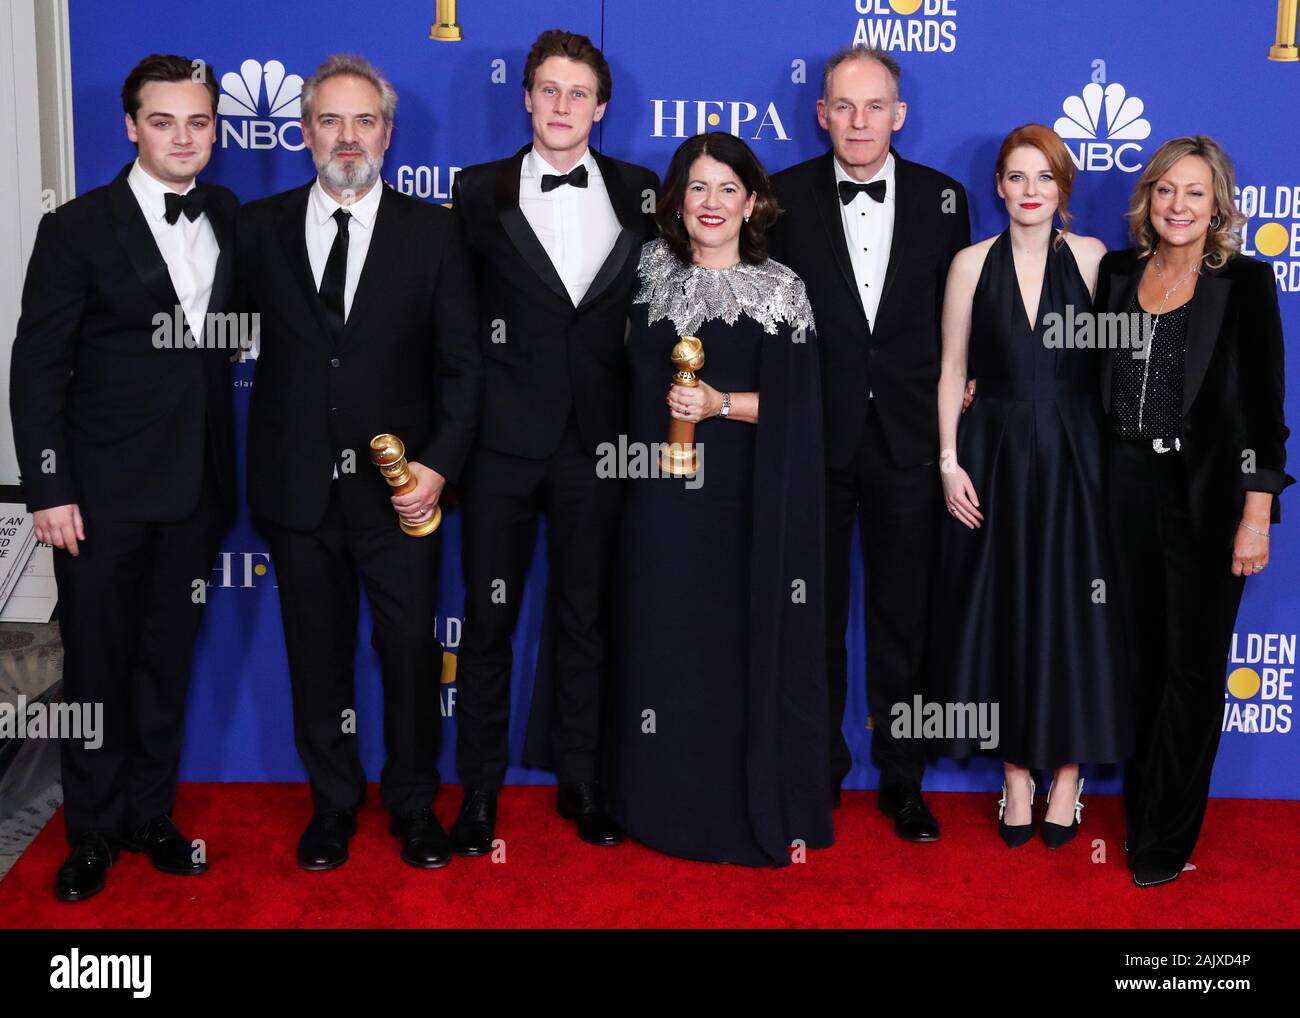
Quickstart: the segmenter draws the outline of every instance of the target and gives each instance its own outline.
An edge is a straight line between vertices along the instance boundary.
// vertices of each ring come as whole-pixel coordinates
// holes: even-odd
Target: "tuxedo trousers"
[[[513,635],[518,621],[526,574],[532,558],[539,515],[546,514],[549,590],[554,626],[554,698],[552,738],[557,779],[563,784],[598,780],[602,700],[607,669],[608,588],[619,495],[618,481],[598,476],[596,455],[584,450],[572,415],[558,450],[546,459],[527,459],[480,448],[472,452],[464,481],[462,561],[466,593],[466,616],[457,665],[458,707],[457,767],[464,786],[494,791],[503,785],[508,761]]]
[[[378,656],[382,675],[384,762],[380,777],[381,800],[391,812],[404,813],[433,804],[440,784],[437,762],[441,719],[440,688],[443,648],[435,633],[441,533],[415,538],[401,531],[397,515],[384,524],[357,526],[347,520],[335,480],[322,523],[311,531],[297,531],[259,520],[269,544],[279,590],[293,702],[295,744],[308,775],[316,812],[354,809],[365,799],[366,777],[358,751],[354,665],[360,589],[364,587],[372,621],[371,645]]]
[[[872,720],[872,759],[880,771],[880,787],[920,787],[925,767],[925,749],[916,739],[895,737],[890,730],[894,703],[911,704],[913,696],[921,692],[921,671],[942,492],[936,464],[899,467],[891,459],[873,399],[858,449],[848,466],[826,471],[826,638],[829,699],[831,786],[837,790],[852,767],[852,756],[842,730],[847,697],[847,660],[846,629],[849,624],[852,541],[855,525],[859,532],[865,579],[865,628],[868,706]]]
[[[53,556],[59,601],[59,621],[64,650],[62,700],[76,710],[102,712],[97,738],[64,738],[60,745],[66,833],[70,842],[92,830],[114,839],[125,838],[155,816],[170,814],[174,804],[194,646],[207,596],[207,585],[226,520],[210,463],[205,466],[197,505],[186,519],[170,522],[104,520],[89,506],[82,512],[85,534],[76,556],[56,547]]]

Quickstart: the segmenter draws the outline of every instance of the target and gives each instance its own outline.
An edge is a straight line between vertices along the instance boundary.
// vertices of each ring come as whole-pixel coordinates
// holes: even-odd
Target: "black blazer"
[[[454,216],[447,209],[402,194],[384,185],[368,251],[341,339],[336,344],[314,283],[304,237],[310,184],[242,206],[237,227],[242,304],[260,313],[260,347],[249,411],[247,467],[249,500],[254,516],[292,529],[311,530],[319,525],[327,508],[334,466],[338,464],[340,497],[350,526],[396,525],[390,489],[369,458],[369,439],[382,432],[395,433],[406,446],[408,457],[456,481],[471,443],[481,400],[482,372],[468,259]]]
[[[545,459],[558,448],[572,408],[583,445],[592,453],[602,442],[614,442],[625,429],[626,371],[624,347],[627,319],[642,244],[654,234],[651,200],[659,183],[653,171],[593,152],[621,228],[612,250],[576,309],[559,275],[518,204],[521,162],[532,145],[526,145],[509,158],[465,168],[458,174],[453,189],[454,206],[473,252],[479,292],[479,316],[486,385],[478,444],[492,450],[529,459]]]
[[[76,503],[87,514],[110,520],[172,522],[187,518],[197,507],[207,458],[228,512],[233,505],[234,479],[229,362],[234,350],[155,346],[155,314],[174,318],[179,303],[164,259],[128,181],[129,163],[110,184],[90,190],[42,218],[28,268],[11,364],[10,407],[24,495],[29,511]],[[208,312],[222,312],[227,308],[233,275],[233,232],[238,199],[221,185],[199,184],[206,193],[205,211],[220,248]]]
[[[1275,279],[1269,265],[1256,259],[1234,254],[1221,269],[1204,269],[1192,302],[1185,355],[1182,449],[1188,467],[1191,511],[1194,523],[1231,536],[1243,509],[1245,490],[1273,492],[1273,522],[1280,522],[1279,493],[1295,480],[1285,472],[1287,428],[1283,408],[1285,369],[1281,322]],[[1094,307],[1100,312],[1126,313],[1138,288],[1145,263],[1133,248],[1106,254],[1100,264]],[[1109,415],[1114,356],[1131,356],[1131,351],[1106,350],[1101,381],[1103,406]],[[1254,473],[1243,471],[1244,451],[1254,450]]]
[[[804,281],[815,316],[822,363],[827,467],[845,468],[858,450],[865,424],[869,395],[873,392],[887,445],[898,467],[930,463],[938,457],[937,392],[942,344],[940,326],[947,271],[954,254],[970,243],[969,213],[964,188],[954,179],[928,167],[901,158],[895,150],[895,221],[888,265],[874,328],[869,328],[854,277],[843,227],[832,152],[777,172],[771,179],[777,200],[784,211],[768,234],[772,256],[795,271]]]

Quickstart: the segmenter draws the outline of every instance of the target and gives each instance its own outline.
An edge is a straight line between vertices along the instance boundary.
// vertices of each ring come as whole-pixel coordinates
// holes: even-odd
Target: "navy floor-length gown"
[[[672,347],[684,333],[701,338],[706,361],[699,377],[720,391],[761,393],[758,425],[714,417],[696,424],[695,439],[704,456],[697,480],[634,476],[627,483],[613,602],[614,757],[611,811],[631,836],[658,850],[687,858],[755,865],[789,864],[792,844],[824,848],[833,841],[829,795],[822,589],[823,473],[819,366],[810,310],[799,278],[775,262],[717,270],[681,265],[661,242],[652,242],[642,255],[642,290],[632,310],[626,350],[630,369],[629,443],[666,442]]]
[[[989,753],[1022,766],[1052,768],[1071,762],[1106,763],[1122,761],[1131,745],[1131,714],[1126,705],[1118,642],[1122,632],[1111,585],[1107,529],[1101,487],[1104,422],[1099,393],[1100,350],[1059,346],[1048,330],[1054,313],[1064,331],[1070,317],[1088,315],[1092,299],[1067,243],[1049,245],[1036,325],[1031,329],[1015,270],[1009,233],[1005,232],[990,246],[973,299],[970,339],[970,373],[976,380],[976,399],[958,423],[957,459],[972,481],[985,521],[974,531],[947,514],[941,532],[928,652],[927,700],[947,704],[997,704],[998,743]],[[960,758],[978,751],[978,741],[946,732],[938,752]]]

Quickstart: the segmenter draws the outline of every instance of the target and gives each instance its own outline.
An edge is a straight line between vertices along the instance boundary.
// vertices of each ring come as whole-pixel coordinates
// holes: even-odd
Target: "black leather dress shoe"
[[[925,804],[919,787],[907,787],[891,786],[880,789],[878,801],[880,809],[894,820],[896,834],[904,840],[915,842],[930,842],[939,840],[940,832],[937,820]]]
[[[402,861],[414,867],[424,869],[435,869],[447,866],[451,860],[452,850],[450,839],[429,806],[424,806],[403,814],[392,814],[390,822],[390,833],[397,836],[400,843]]]
[[[576,820],[580,839],[594,845],[605,846],[618,845],[623,839],[622,832],[602,807],[599,786],[593,782],[562,784],[558,787],[557,800],[557,811],[561,817]]]
[[[160,815],[147,822],[130,835],[123,844],[127,851],[147,853],[154,867],[162,872],[175,875],[197,875],[207,872],[207,861],[196,861],[194,843],[185,838],[167,815]]]
[[[86,900],[104,888],[108,869],[117,858],[118,852],[101,833],[88,832],[77,837],[73,844],[69,855],[55,875],[55,894],[58,900],[72,902]]]
[[[298,862],[303,869],[311,871],[324,871],[336,868],[348,860],[348,840],[356,832],[355,810],[340,810],[314,814],[300,839],[298,847]]]
[[[459,812],[450,833],[452,849],[455,854],[467,857],[475,857],[487,854],[491,851],[494,834],[498,792],[479,789],[466,789]]]
[[[1178,878],[1181,872],[1181,867],[1174,867],[1170,864],[1147,862],[1137,862],[1132,864],[1132,878],[1135,885],[1139,887],[1149,887],[1170,882]]]

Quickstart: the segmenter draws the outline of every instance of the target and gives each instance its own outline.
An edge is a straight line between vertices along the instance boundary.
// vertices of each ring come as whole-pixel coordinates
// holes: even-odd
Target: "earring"
[[[1221,218],[1216,214],[1210,219],[1210,230],[1218,230],[1222,222]]]
[[[747,215],[744,218],[744,222],[747,223],[750,221],[750,217],[751,216]]]
[[[675,214],[677,219],[681,219],[681,212],[679,209]]]

